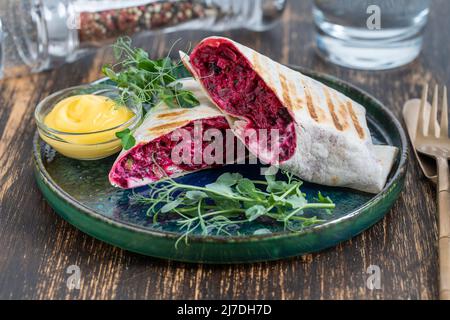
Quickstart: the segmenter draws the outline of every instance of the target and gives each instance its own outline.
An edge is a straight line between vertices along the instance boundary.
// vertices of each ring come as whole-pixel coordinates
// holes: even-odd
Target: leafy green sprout
[[[132,148],[136,143],[136,141],[130,129],[128,129],[128,128],[124,130],[119,132],[116,132],[116,137],[120,139],[124,150],[128,150]]]
[[[232,235],[233,228],[246,223],[251,223],[258,219],[263,219],[283,223],[284,229],[296,232],[302,230],[307,227],[325,222],[323,219],[319,219],[317,215],[310,217],[304,215],[306,210],[315,210],[330,214],[335,205],[330,198],[326,197],[319,193],[316,202],[308,202],[305,195],[300,189],[302,182],[289,173],[284,172],[288,181],[276,180],[275,176],[266,176],[264,181],[247,179],[238,173],[224,173],[214,182],[203,187],[184,184],[179,183],[169,177],[162,185],[152,189],[148,195],[135,194],[132,199],[138,203],[148,205],[147,215],[152,217],[156,225],[161,214],[175,213],[177,217],[175,221],[183,233],[176,242],[176,247],[182,239],[187,245],[189,237],[194,233],[199,233],[203,235]],[[266,229],[257,229],[254,234],[262,234],[270,232]]]
[[[104,65],[102,71],[107,77],[117,85],[121,92],[117,102],[118,105],[125,105],[131,101],[148,107],[143,109],[143,115],[149,109],[162,102],[173,108],[179,107],[184,108],[191,108],[199,105],[199,101],[191,91],[183,89],[183,85],[178,80],[188,75],[181,61],[173,62],[169,57],[174,47],[178,41],[174,42],[166,57],[161,59],[155,60],[150,59],[147,52],[140,48],[133,48],[129,37],[121,37],[117,41],[113,46],[114,58],[119,61],[113,65]],[[121,139],[123,147],[127,150],[134,145],[135,141],[131,133],[126,130],[116,133],[116,136]]]
[[[179,40],[175,41],[165,58],[154,60],[150,59],[147,52],[140,48],[136,48],[132,47],[130,38],[126,37],[121,37],[117,41],[113,46],[114,58],[119,61],[114,65],[105,65],[102,69],[103,73],[121,89],[121,98],[122,102],[128,101],[131,92],[137,97],[140,103],[146,104],[152,107],[160,101],[165,102],[168,106],[173,107],[191,108],[198,105],[199,102],[192,92],[182,88],[182,84],[176,81],[187,76],[186,72],[181,61],[175,63],[170,59],[170,55],[174,47]]]

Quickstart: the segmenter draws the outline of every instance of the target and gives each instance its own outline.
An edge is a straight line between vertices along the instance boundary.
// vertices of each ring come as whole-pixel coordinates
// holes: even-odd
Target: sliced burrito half
[[[231,128],[239,139],[243,141],[251,152],[264,162],[276,165],[297,175],[304,180],[325,185],[347,187],[376,194],[383,188],[397,153],[397,148],[389,146],[374,146],[366,123],[364,107],[337,91],[313,79],[286,67],[253,50],[226,38],[212,37],[203,40],[193,51],[190,56],[180,52],[181,57],[186,66],[200,83],[215,105],[225,113],[231,116]]]
[[[141,125],[134,134],[137,143],[129,150],[123,150],[115,162],[109,174],[110,183],[115,186],[126,189],[142,186],[169,177],[174,177],[223,163],[215,160],[219,158],[223,160],[225,149],[223,142],[219,144],[220,148],[212,148],[206,160],[204,151],[215,138],[222,139],[227,135],[225,131],[229,129],[229,125],[223,114],[215,108],[201,90],[197,82],[191,78],[182,80],[183,88],[193,92],[201,104],[193,108],[170,108],[162,103],[152,108]],[[210,130],[210,140],[204,139],[204,134]],[[224,154],[213,154],[219,152]]]

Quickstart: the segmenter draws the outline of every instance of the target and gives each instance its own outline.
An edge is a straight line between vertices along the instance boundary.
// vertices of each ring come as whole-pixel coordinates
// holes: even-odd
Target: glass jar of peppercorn
[[[0,0],[0,79],[40,71],[75,60],[93,48],[113,42],[117,37],[126,35],[130,36],[160,30],[171,32],[186,29],[201,29],[215,31],[239,28],[261,31],[268,29],[279,19],[285,9],[285,0],[20,0]]]

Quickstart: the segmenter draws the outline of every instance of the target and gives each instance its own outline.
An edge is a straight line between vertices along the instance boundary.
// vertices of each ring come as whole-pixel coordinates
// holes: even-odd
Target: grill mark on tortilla
[[[147,130],[151,133],[159,133],[171,131],[180,127],[182,127],[189,123],[189,121],[188,120],[185,120],[181,121],[177,121],[166,124],[161,125],[153,127]]]
[[[306,98],[306,102],[309,113],[312,118],[317,122],[319,121],[319,119],[314,106],[313,100],[311,94],[307,85],[304,81],[302,81]]]
[[[255,69],[256,72],[262,76],[263,70],[261,67],[259,56],[260,55],[256,52],[254,52],[253,55],[252,59],[253,65]]]
[[[331,179],[332,184],[334,185],[338,185],[339,181],[339,178],[336,176],[332,176]]]
[[[333,89],[332,94],[333,100],[339,105],[338,109],[338,113],[340,116],[340,120],[344,130],[350,129],[349,128],[349,124],[348,119],[350,116],[345,105],[341,100],[334,90]]]
[[[354,126],[358,134],[361,139],[364,139],[365,135],[364,131],[361,125],[360,124],[357,116],[353,109],[353,107],[351,101],[347,101],[346,106],[352,120]]]
[[[302,94],[303,93],[299,92],[298,79],[299,79],[297,75],[295,75],[296,82],[289,82],[292,86],[292,90],[294,93],[295,105],[293,106],[297,109],[301,109],[303,108],[305,104],[305,100],[303,99],[302,98]]]
[[[311,93],[312,100],[315,107],[315,111],[317,115],[319,123],[327,121],[328,118],[327,115],[322,107],[322,96],[316,94],[316,91],[312,90]]]
[[[349,124],[347,119],[348,115],[348,113],[346,109],[344,104],[340,103],[339,104],[339,109],[338,113],[340,114],[342,123],[343,129],[346,130],[349,128]]]
[[[303,108],[304,102],[301,98],[296,98],[296,105],[295,105],[298,109],[302,109]]]
[[[338,117],[335,111],[335,107],[331,99],[330,94],[327,88],[325,86],[323,89],[325,94],[326,100],[333,122],[335,126],[339,131],[343,131],[343,127],[340,122]]]
[[[279,72],[278,71],[282,90],[282,94],[284,102],[287,106],[287,108],[292,110],[292,102],[290,96],[289,88],[286,77],[282,74]]]
[[[156,118],[161,119],[168,119],[173,118],[180,115],[184,114],[188,112],[188,110],[182,110],[178,111],[175,111],[167,113],[157,115]]]
[[[288,81],[288,85],[290,96],[291,97],[294,97],[294,104],[292,105],[293,109],[301,109],[303,106],[303,101],[299,96],[296,85],[292,81]],[[292,98],[291,99],[292,102]]]

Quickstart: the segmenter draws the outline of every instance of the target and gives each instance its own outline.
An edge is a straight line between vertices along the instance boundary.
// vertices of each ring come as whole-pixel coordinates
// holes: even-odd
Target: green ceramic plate
[[[331,197],[336,204],[336,209],[326,223],[296,233],[285,231],[281,225],[264,223],[244,225],[239,228],[239,235],[226,237],[193,235],[186,246],[182,240],[176,249],[175,245],[181,234],[175,223],[163,221],[156,225],[146,215],[146,208],[132,203],[129,199],[130,191],[119,190],[109,185],[107,175],[115,157],[96,161],[80,161],[69,159],[55,152],[36,135],[33,146],[36,180],[44,196],[57,213],[77,228],[94,237],[127,250],[151,256],[189,262],[220,263],[238,263],[280,259],[321,250],[353,237],[373,225],[387,213],[399,195],[403,187],[406,170],[407,144],[405,134],[401,126],[392,113],[378,101],[366,93],[346,83],[331,77],[306,70],[296,68],[308,75],[340,91],[366,107],[369,126],[376,143],[397,146],[400,150],[387,184],[382,192],[376,195],[365,194],[342,188],[334,188],[305,183],[303,190],[310,198],[320,190]],[[232,165],[219,169],[212,169],[194,173],[178,179],[184,183],[202,185],[212,182],[222,173],[227,171],[243,173],[247,177],[257,177],[260,169],[254,165]],[[254,231],[262,228],[269,229],[271,234],[253,235]],[[148,192],[148,187],[135,189],[134,192]]]

